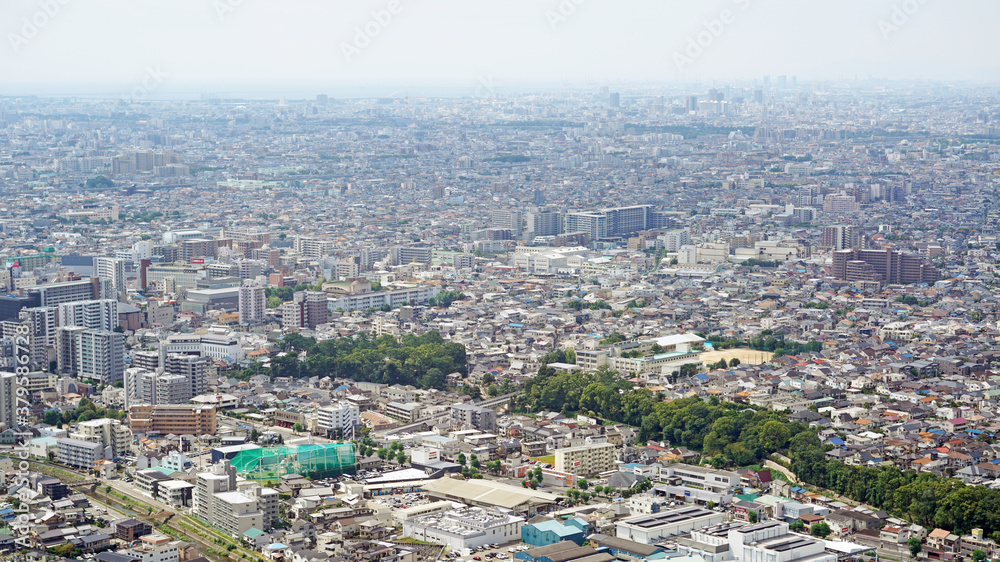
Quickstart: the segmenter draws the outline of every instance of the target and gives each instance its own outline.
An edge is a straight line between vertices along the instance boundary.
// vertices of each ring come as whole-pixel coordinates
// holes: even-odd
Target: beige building
[[[146,433],[157,432],[163,434],[174,434],[179,435],[188,434],[197,436],[204,435],[214,435],[217,429],[216,418],[216,410],[215,406],[201,405],[136,405],[129,408],[130,425],[134,433]]]
[[[555,449],[555,470],[574,474],[580,476],[593,476],[603,472],[615,469],[615,453],[616,447],[610,443],[597,444],[559,449]]]

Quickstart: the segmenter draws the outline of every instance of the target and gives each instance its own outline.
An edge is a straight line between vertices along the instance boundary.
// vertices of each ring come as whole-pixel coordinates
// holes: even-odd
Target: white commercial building
[[[453,550],[472,548],[489,544],[501,544],[520,540],[522,527],[526,520],[509,510],[472,507],[406,519],[403,523],[403,536],[425,541],[446,545]]]
[[[647,544],[653,544],[668,538],[686,534],[696,529],[721,524],[725,514],[693,506],[686,506],[654,514],[636,516],[625,519],[616,523],[616,531],[617,537]]]
[[[342,435],[345,430],[350,431],[349,427],[355,427],[360,424],[360,409],[356,404],[346,401],[341,401],[328,406],[322,407],[317,410],[317,427],[324,432]]]

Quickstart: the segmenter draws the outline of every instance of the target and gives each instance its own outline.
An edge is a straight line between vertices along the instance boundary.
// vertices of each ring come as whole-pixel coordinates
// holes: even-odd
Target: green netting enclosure
[[[328,444],[288,445],[247,450],[239,452],[230,462],[243,477],[254,480],[276,480],[287,474],[296,474],[316,478],[325,478],[355,472],[355,454],[354,445],[350,443]]]

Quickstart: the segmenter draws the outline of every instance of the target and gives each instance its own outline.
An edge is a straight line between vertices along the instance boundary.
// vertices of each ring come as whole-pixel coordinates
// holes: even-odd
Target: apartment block
[[[217,427],[215,407],[202,405],[134,405],[129,408],[130,427],[134,433],[186,434],[195,435],[215,434]]]
[[[107,458],[108,448],[100,444],[82,440],[70,438],[60,438],[57,444],[56,456],[59,462],[82,469],[90,470],[94,468],[96,462]]]
[[[555,449],[555,470],[586,477],[592,476],[615,469],[615,455],[616,447],[609,442],[591,445],[559,449]]]

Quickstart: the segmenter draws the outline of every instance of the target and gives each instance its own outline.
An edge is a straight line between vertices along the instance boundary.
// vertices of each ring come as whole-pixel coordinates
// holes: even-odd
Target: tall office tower
[[[549,209],[542,210],[540,209],[527,213],[526,218],[527,227],[526,238],[531,239],[537,236],[555,236],[562,233],[563,221],[562,215],[558,211]]]
[[[533,201],[534,205],[539,206],[544,206],[546,203],[546,198],[544,192],[540,189],[536,188],[533,193]]]
[[[31,366],[38,368],[47,368],[49,364],[48,355],[49,349],[54,348],[56,343],[55,341],[56,329],[58,325],[58,313],[56,307],[45,306],[43,307],[35,307],[22,309],[19,314],[21,321],[30,323],[30,330],[28,335],[29,343],[29,361]]]
[[[863,231],[858,227],[843,225],[824,226],[822,238],[822,246],[829,247],[835,250],[842,250],[854,248],[864,248]]]
[[[520,238],[523,226],[523,216],[521,210],[494,210],[491,214],[491,228],[496,229],[508,229],[516,238]]]
[[[265,288],[253,282],[246,282],[240,287],[238,295],[238,309],[240,325],[244,326],[263,322],[266,308],[266,299]]]
[[[125,334],[103,330],[85,330],[74,334],[78,341],[77,346],[77,360],[80,378],[91,379],[100,383],[109,385],[122,380],[124,371],[125,345]]]
[[[611,92],[608,97],[609,103],[609,107],[614,108],[620,108],[620,94],[617,92]]]
[[[762,104],[764,101],[764,97],[763,90],[761,89],[755,89],[753,94],[754,100],[755,103]]]
[[[78,334],[88,329],[83,327],[70,326],[57,328],[56,333],[56,346],[57,372],[65,374],[70,374],[79,372],[78,356],[78,347],[80,339]]]
[[[0,374],[0,423],[5,428],[10,428],[19,425],[17,415],[17,401],[16,392],[17,386],[16,382],[17,378],[15,374],[4,372]]]
[[[696,112],[698,109],[698,99],[696,95],[691,95],[686,98],[685,106],[686,112]]]
[[[119,294],[127,292],[125,272],[125,259],[110,257],[95,257],[93,260],[93,276],[96,277],[110,280],[114,291]]]
[[[68,326],[76,326],[99,330],[113,330],[119,326],[119,304],[117,300],[103,299],[71,302],[58,305],[58,323],[59,327]]]
[[[206,356],[189,355],[173,353],[166,355],[164,371],[171,376],[179,376],[185,379],[185,387],[186,397],[180,403],[185,403],[191,398],[208,392],[207,377],[210,366],[211,358]]]

